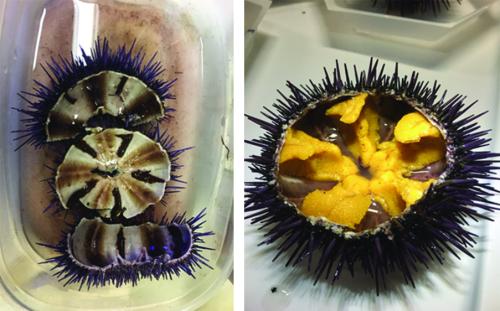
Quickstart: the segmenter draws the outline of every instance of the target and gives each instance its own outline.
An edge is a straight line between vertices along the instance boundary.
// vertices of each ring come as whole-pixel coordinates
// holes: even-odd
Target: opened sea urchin
[[[481,115],[466,115],[474,103],[466,104],[464,96],[456,95],[447,99],[446,94],[438,95],[440,85],[419,81],[416,71],[409,77],[399,75],[397,63],[393,75],[384,74],[384,67],[371,60],[367,71],[349,70],[346,64],[341,68],[337,62],[332,74],[327,73],[321,82],[298,87],[289,82],[290,96],[282,95],[272,110],[264,107],[263,118],[247,117],[266,131],[261,137],[246,142],[262,149],[261,153],[248,158],[251,171],[258,175],[256,180],[247,182],[245,208],[247,217],[267,230],[262,244],[277,244],[276,259],[285,253],[288,257],[287,266],[306,261],[317,282],[322,276],[334,283],[345,268],[353,275],[356,264],[375,280],[377,292],[389,272],[400,271],[407,283],[414,284],[412,275],[420,264],[427,266],[432,261],[443,262],[445,253],[449,251],[458,257],[460,252],[472,256],[468,249],[475,244],[475,235],[466,228],[468,219],[487,218],[484,213],[497,209],[488,197],[496,192],[487,183],[496,167],[492,165],[498,155],[481,149],[488,145],[487,130],[483,130],[476,122]],[[312,260],[316,253],[319,260]]]

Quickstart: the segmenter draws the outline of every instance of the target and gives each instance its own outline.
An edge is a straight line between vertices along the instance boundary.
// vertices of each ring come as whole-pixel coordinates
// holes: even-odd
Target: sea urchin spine
[[[451,8],[452,2],[456,2],[461,5],[461,0],[376,0],[372,0],[374,7],[380,1],[380,2],[384,1],[386,6],[388,10],[393,10],[400,11],[402,15],[411,14],[417,12],[424,13],[428,11],[434,12],[435,14],[441,11],[442,7],[447,10]]]

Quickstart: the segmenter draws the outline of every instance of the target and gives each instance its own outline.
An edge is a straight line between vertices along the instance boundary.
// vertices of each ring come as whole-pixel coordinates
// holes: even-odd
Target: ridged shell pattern
[[[108,129],[101,132],[90,134],[70,147],[63,161],[57,170],[56,181],[56,187],[58,195],[65,208],[70,208],[76,204],[80,203],[87,208],[97,210],[102,217],[110,218],[113,210],[115,216],[122,215],[127,218],[140,214],[149,206],[160,201],[164,194],[166,183],[170,178],[170,162],[167,152],[156,142],[137,131],[132,132],[122,129]]]

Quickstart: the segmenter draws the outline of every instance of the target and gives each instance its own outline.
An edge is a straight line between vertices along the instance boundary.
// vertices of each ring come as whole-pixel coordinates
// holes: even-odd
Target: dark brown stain
[[[155,176],[151,174],[149,170],[137,170],[133,172],[132,171],[131,176],[134,178],[140,181],[151,184],[154,183],[161,183],[165,182],[165,180],[161,178]]]
[[[83,140],[80,140],[74,144],[74,146],[83,152],[84,152],[90,155],[92,158],[96,158],[97,157],[97,153],[88,143]]]
[[[119,135],[115,135],[118,137],[122,139],[121,143],[116,153],[118,157],[122,157],[125,153],[128,148],[133,137],[133,134],[123,134]]]

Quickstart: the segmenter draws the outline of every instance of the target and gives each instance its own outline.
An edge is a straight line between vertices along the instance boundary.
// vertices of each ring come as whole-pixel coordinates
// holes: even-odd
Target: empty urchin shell
[[[474,245],[476,235],[466,229],[468,219],[488,218],[484,213],[496,210],[496,205],[487,198],[497,192],[486,183],[497,168],[493,166],[498,155],[481,149],[489,145],[488,130],[482,130],[477,121],[481,115],[467,115],[467,111],[476,103],[466,104],[464,96],[458,95],[446,99],[446,92],[439,96],[439,84],[420,81],[415,71],[409,76],[399,76],[397,63],[392,74],[383,73],[385,66],[372,59],[367,70],[359,71],[355,65],[352,71],[336,62],[332,75],[326,71],[321,83],[297,86],[289,82],[290,96],[281,95],[272,110],[264,106],[263,117],[246,116],[265,131],[261,137],[246,142],[261,149],[260,154],[248,157],[251,171],[257,175],[256,181],[246,182],[245,216],[267,230],[261,244],[277,244],[276,259],[285,253],[289,256],[287,266],[306,261],[317,282],[322,276],[334,283],[346,268],[353,276],[355,266],[360,265],[363,271],[374,279],[377,293],[389,272],[399,271],[407,282],[414,286],[413,275],[419,265],[427,266],[432,261],[442,262],[447,251],[458,257],[460,252],[472,256],[468,249]]]
[[[129,47],[123,45],[116,49],[111,48],[107,39],[98,39],[89,55],[82,49],[82,56],[68,60],[62,57],[58,60],[52,59],[43,68],[50,81],[47,85],[35,80],[34,92],[23,92],[19,95],[29,106],[25,109],[16,109],[27,117],[22,120],[26,128],[15,131],[20,135],[15,139],[21,142],[19,147],[28,144],[38,147],[48,143],[72,139],[85,132],[86,127],[104,126],[100,121],[104,119],[106,124],[110,124],[110,118],[115,126],[130,128],[165,118],[172,109],[166,105],[166,100],[175,98],[168,92],[176,80],[166,81],[159,78],[164,69],[154,56],[145,61],[145,53],[133,44]]]

